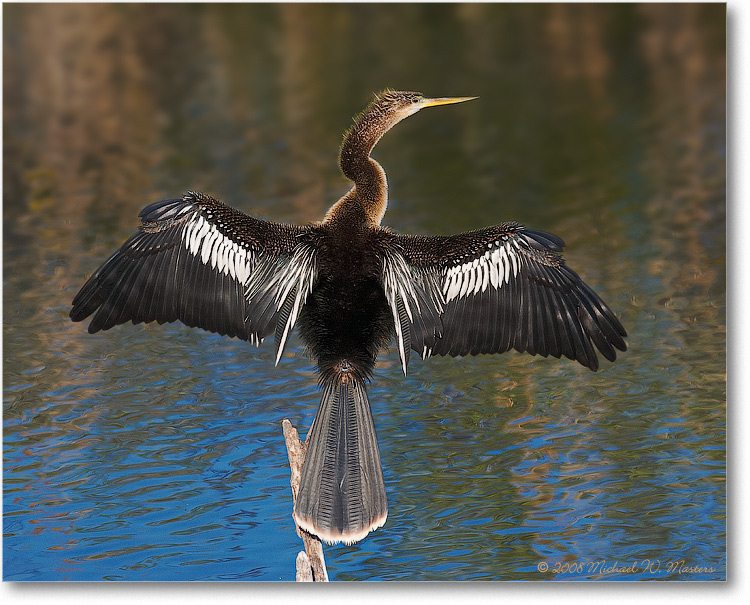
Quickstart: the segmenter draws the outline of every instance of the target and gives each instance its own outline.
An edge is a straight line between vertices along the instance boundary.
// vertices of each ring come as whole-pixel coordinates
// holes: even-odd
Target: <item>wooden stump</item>
[[[322,544],[316,536],[300,528],[295,521],[297,533],[302,539],[305,549],[298,554],[296,562],[297,571],[296,576],[296,581],[313,581],[328,582],[328,577],[324,559]],[[283,431],[287,448],[291,471],[291,485],[294,505],[296,505],[299,489],[302,468],[308,444],[300,441],[297,430],[293,427],[288,419],[284,419],[282,423]]]

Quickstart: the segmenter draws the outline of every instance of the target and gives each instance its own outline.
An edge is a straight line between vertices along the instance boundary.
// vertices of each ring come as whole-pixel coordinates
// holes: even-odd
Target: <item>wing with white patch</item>
[[[315,251],[310,243],[309,228],[290,226],[254,219],[206,195],[191,192],[182,198],[157,202],[141,211],[142,227],[93,274],[75,298],[70,315],[75,322],[94,314],[88,330],[92,333],[130,321],[134,323],[155,321],[161,323],[179,320],[186,325],[248,340],[256,344],[275,331],[278,362],[287,338],[312,287],[316,273]]]
[[[415,339],[414,332],[423,328],[411,324],[411,346],[425,357],[432,355],[461,355],[504,352],[513,349],[535,355],[571,358],[594,370],[598,368],[597,348],[608,360],[615,360],[615,349],[626,350],[624,328],[603,300],[566,265],[560,254],[564,242],[552,234],[526,229],[514,222],[448,237],[393,236],[390,245],[399,250],[405,268],[399,273],[398,286],[390,289],[408,292],[409,274],[419,276],[418,282],[428,293],[440,315],[440,328],[433,334],[425,333]]]

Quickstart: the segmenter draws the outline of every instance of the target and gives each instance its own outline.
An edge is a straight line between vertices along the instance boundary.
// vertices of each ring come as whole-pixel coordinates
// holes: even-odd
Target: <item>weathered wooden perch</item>
[[[302,538],[305,549],[298,554],[296,561],[296,581],[313,581],[328,582],[328,577],[324,559],[322,544],[317,537],[300,528],[295,522],[297,533]],[[307,442],[301,442],[297,431],[288,419],[284,419],[282,423],[283,431],[287,448],[291,471],[291,486],[293,497],[293,504],[296,505],[299,489],[301,473],[307,447]]]

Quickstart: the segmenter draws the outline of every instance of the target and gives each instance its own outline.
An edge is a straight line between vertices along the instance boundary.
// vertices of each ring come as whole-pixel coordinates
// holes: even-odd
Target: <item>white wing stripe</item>
[[[513,266],[513,272],[514,276],[517,276],[519,267],[518,260],[518,256],[516,250],[509,250],[507,252],[511,259]],[[515,245],[515,246],[517,250],[517,245]]]
[[[448,297],[455,286],[457,282],[457,273],[456,268],[450,268],[447,273],[443,288],[443,293],[445,297]]]
[[[236,245],[232,242],[227,248],[227,261],[229,273],[233,279],[237,280],[235,259],[236,255]]]
[[[195,232],[198,227],[198,221],[188,221],[185,225],[182,237],[184,243],[186,247],[190,252],[194,254],[193,250],[194,250],[196,236]]]
[[[475,259],[470,269],[469,281],[467,289],[467,294],[475,294],[475,288],[477,280],[477,264],[476,264],[479,260]]]
[[[211,252],[216,234],[214,229],[209,229],[209,230],[204,238],[201,253],[201,261],[204,264],[208,264],[211,257]]]
[[[460,274],[458,271],[454,271],[448,290],[445,297],[447,302],[459,295],[460,289]]]
[[[196,222],[189,221],[184,225],[182,236],[182,240],[188,250],[192,251],[194,236],[194,231],[196,227]]]
[[[468,279],[466,264],[460,267],[459,273],[461,280],[461,287],[458,297],[464,297],[467,291],[469,278]]]
[[[482,266],[482,273],[481,288],[477,288],[483,293],[487,288],[489,280],[489,265],[485,256]]]
[[[510,278],[510,264],[507,253],[506,248],[502,248],[502,259],[504,275],[504,283],[508,283]]]
[[[229,275],[228,259],[230,247],[229,242],[225,240],[222,242],[220,259],[222,272],[226,275]]]
[[[223,273],[225,268],[223,263],[224,243],[224,239],[222,235],[217,230],[217,235],[215,244],[213,252],[215,257],[212,261],[213,267],[217,269],[219,272]]]
[[[217,232],[212,245],[211,254],[211,261],[212,267],[216,269],[220,272],[223,272],[223,268],[221,263],[222,259],[223,243],[221,235]]]
[[[489,287],[497,289],[510,282],[511,277],[517,277],[520,268],[519,259],[519,250],[516,242],[508,242],[491,249],[477,257],[447,269],[444,274],[442,289],[446,303],[456,298],[475,295],[485,291]]]
[[[234,241],[225,236],[202,216],[198,215],[193,220],[188,222],[183,230],[182,239],[185,249],[193,255],[200,258],[201,262],[224,274],[228,275],[246,285],[251,272],[251,256],[248,250],[240,246]]]
[[[499,282],[502,278],[500,277],[499,268],[497,264],[494,260],[495,256],[493,251],[493,253],[490,257],[488,264],[489,267],[490,279],[491,286],[494,288],[498,288]]]
[[[192,254],[196,256],[200,253],[201,243],[207,232],[209,231],[210,227],[209,223],[199,216],[198,222],[193,233],[193,239],[191,249]]]
[[[235,262],[236,264],[235,269],[237,278],[241,283],[246,284],[249,276],[249,268],[245,252],[242,248],[238,247],[237,253],[235,257]]]

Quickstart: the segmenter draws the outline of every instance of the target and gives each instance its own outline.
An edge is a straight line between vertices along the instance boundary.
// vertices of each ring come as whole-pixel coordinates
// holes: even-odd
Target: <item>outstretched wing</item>
[[[393,235],[385,242],[387,249],[383,271],[383,284],[394,318],[404,370],[409,357],[401,351],[410,347],[426,358],[432,355],[460,355],[504,352],[511,349],[536,355],[570,358],[593,370],[598,368],[597,348],[607,360],[614,361],[617,349],[624,351],[626,331],[604,301],[567,266],[559,253],[564,245],[560,238],[545,232],[526,229],[516,223],[506,224],[451,236],[429,237]]]
[[[224,335],[235,336],[257,344],[275,331],[277,360],[316,277],[316,255],[309,238],[310,228],[291,226],[254,219],[208,196],[197,193],[189,193],[179,199],[165,200],[148,206],[140,214],[142,224],[139,230],[92,275],[74,299],[70,316],[73,321],[80,321],[94,313],[88,329],[91,334],[130,321],[135,323],[156,321],[160,323],[178,321]]]

